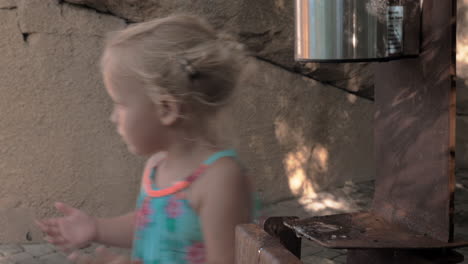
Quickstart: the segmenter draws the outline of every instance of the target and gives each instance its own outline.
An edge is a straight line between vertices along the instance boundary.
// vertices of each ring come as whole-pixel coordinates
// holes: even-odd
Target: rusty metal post
[[[425,0],[423,8],[421,53],[419,58],[380,63],[375,66],[375,149],[377,173],[373,208],[376,213],[391,222],[398,223],[415,231],[446,242],[452,239],[452,231],[454,179],[455,123],[455,89],[454,85],[455,63],[453,53],[455,49],[455,0]]]
[[[424,0],[422,12],[421,52],[419,58],[380,63],[375,66],[375,149],[377,173],[373,207],[374,214],[389,222],[416,233],[447,243],[453,241],[453,204],[455,184],[454,164],[455,144],[455,54],[456,0]],[[460,260],[452,251],[434,250],[427,252],[410,251],[358,250],[350,250],[348,263],[455,263]],[[433,256],[426,259],[424,255]]]

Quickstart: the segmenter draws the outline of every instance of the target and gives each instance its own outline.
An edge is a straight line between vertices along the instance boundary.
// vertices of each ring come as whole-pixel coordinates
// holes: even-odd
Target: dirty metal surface
[[[427,235],[414,233],[388,222],[383,218],[369,212],[361,212],[359,213],[330,215],[326,216],[321,216],[298,220],[285,220],[285,225],[294,230],[300,236],[313,241],[325,247],[341,249],[429,249],[454,248],[468,246],[468,241],[463,241],[448,243],[438,240],[432,238]]]
[[[278,238],[281,244],[288,250],[298,258],[302,257],[301,256],[301,238],[297,236],[293,230],[288,227],[284,225],[284,221],[293,220],[299,219],[297,217],[271,217],[264,220],[263,227],[266,232],[272,236]]]
[[[453,237],[453,198],[455,178],[454,172],[455,130],[455,89],[453,81],[455,71],[454,48],[456,0],[425,0],[423,3],[421,55],[417,58],[375,64],[375,101],[376,111],[374,124],[376,169],[376,182],[373,207],[374,212],[388,221],[445,242],[451,241]]]

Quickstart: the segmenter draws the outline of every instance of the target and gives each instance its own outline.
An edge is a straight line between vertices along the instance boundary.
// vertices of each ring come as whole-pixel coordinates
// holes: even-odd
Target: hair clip
[[[190,79],[194,79],[198,75],[198,71],[196,71],[192,64],[186,59],[184,58],[179,58],[178,60],[179,62],[182,66],[183,70],[187,72],[190,78]]]

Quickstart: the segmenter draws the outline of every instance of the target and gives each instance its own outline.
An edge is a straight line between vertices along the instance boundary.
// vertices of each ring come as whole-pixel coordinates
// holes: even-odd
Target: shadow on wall
[[[287,178],[287,183],[291,194],[295,197],[300,197],[297,201],[298,207],[304,211],[295,212],[295,215],[307,214],[320,215],[344,212],[356,211],[359,207],[355,202],[356,197],[352,197],[354,193],[353,185],[353,180],[361,180],[372,179],[372,175],[365,175],[369,178],[359,178],[363,175],[337,175],[338,171],[345,171],[346,169],[340,170],[339,166],[346,167],[346,161],[333,160],[333,158],[339,156],[337,152],[343,150],[335,145],[342,143],[338,142],[344,138],[336,139],[332,134],[331,138],[327,138],[327,132],[316,138],[316,143],[312,140],[307,140],[305,134],[311,134],[303,130],[308,128],[305,124],[307,117],[299,122],[290,121],[281,117],[277,117],[274,123],[276,139],[279,145],[289,148],[287,152],[284,153],[282,161],[283,170]],[[353,110],[343,110],[339,122],[346,126],[353,122],[348,112]],[[344,97],[348,100],[344,103],[352,105],[356,103],[357,97],[349,94]],[[314,125],[319,128],[329,122],[333,123],[336,118],[331,118],[331,120],[320,120]],[[298,116],[303,108],[296,104],[296,108],[292,107],[293,112],[296,111]],[[347,138],[348,141],[359,140],[356,138]],[[326,110],[318,114],[320,115],[331,116],[324,113]],[[343,183],[346,185],[342,190],[335,187],[342,187]],[[333,163],[337,164],[334,168],[330,168]],[[360,153],[365,156],[371,153]],[[339,126],[333,129],[341,129]],[[315,135],[320,131],[314,131]],[[324,130],[328,130],[326,125]],[[368,140],[372,140],[371,136]]]
[[[373,136],[372,123],[373,107],[372,102],[341,91],[297,74],[290,73],[258,60],[256,74],[241,86],[229,110],[234,117],[231,124],[241,140],[236,144],[252,176],[255,180],[256,186],[266,204],[273,204],[293,198],[298,198],[309,202],[308,206],[318,211],[328,208],[340,210],[352,207],[347,202],[343,195],[324,192],[349,182],[373,179]],[[310,199],[315,199],[312,204]]]

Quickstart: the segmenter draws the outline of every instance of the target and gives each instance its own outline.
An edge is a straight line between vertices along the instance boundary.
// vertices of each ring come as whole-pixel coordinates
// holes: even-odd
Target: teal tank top
[[[191,206],[185,196],[185,192],[180,191],[186,188],[194,181],[213,163],[219,159],[225,157],[237,158],[236,152],[232,150],[225,150],[214,154],[204,161],[198,169],[183,181],[177,183],[172,187],[164,189],[159,189],[154,186],[154,180],[157,166],[144,174],[141,191],[137,200],[136,211],[136,223],[132,254],[132,259],[140,261],[144,264],[201,264],[205,263],[205,247],[199,218],[197,214]]]

